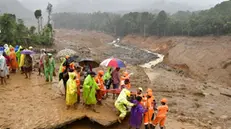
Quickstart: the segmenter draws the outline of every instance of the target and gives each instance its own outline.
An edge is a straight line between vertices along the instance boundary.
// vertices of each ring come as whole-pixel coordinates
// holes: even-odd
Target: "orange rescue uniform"
[[[122,77],[120,78],[121,82],[120,84],[121,86],[124,85],[124,81],[127,79],[131,80],[130,79],[130,77],[128,73],[126,72],[124,72]],[[131,84],[130,83],[126,85],[125,84],[125,88],[130,89],[131,88]]]
[[[101,90],[98,90],[96,95],[97,97],[97,101],[101,101],[103,97],[105,94],[105,89],[103,77],[103,73],[101,70],[95,78],[95,80],[98,85],[100,89]]]
[[[168,106],[167,105],[163,105],[158,107],[158,112],[156,117],[153,122],[154,127],[155,126],[159,124],[160,124],[161,127],[164,127],[167,115],[168,110]]]
[[[144,107],[145,107],[146,110],[147,108],[147,112],[145,112],[144,117],[144,125],[151,124],[152,123],[152,119],[154,112],[154,99],[155,99],[153,95],[152,96],[152,92],[148,91],[147,95],[143,97],[143,102],[142,102]],[[148,98],[148,95],[152,97]]]

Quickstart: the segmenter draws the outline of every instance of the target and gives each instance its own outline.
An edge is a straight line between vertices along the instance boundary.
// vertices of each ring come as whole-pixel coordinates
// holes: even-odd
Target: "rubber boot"
[[[160,127],[160,129],[164,129],[164,127]]]
[[[149,125],[145,125],[145,129],[149,129]]]
[[[154,127],[151,123],[150,125],[150,129],[155,129],[155,125]]]
[[[155,127],[154,125],[152,129],[155,129]]]

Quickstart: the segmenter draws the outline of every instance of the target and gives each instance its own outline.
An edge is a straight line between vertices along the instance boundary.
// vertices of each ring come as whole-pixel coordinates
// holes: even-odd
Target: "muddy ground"
[[[59,50],[66,48],[70,48],[77,51],[81,57],[90,57],[100,61],[111,56],[118,57],[126,61],[128,65],[127,70],[134,73],[131,78],[132,87],[138,87],[140,86],[144,88],[151,87],[154,91],[157,102],[163,97],[167,97],[169,101],[169,105],[170,111],[168,116],[167,125],[167,129],[229,129],[231,126],[231,102],[230,97],[221,94],[230,95],[231,89],[227,86],[227,82],[222,82],[218,79],[219,84],[207,78],[201,77],[196,74],[197,78],[194,77],[195,71],[190,67],[195,66],[194,62],[190,62],[191,56],[195,58],[193,54],[188,54],[187,52],[193,53],[193,50],[198,48],[193,46],[194,42],[200,42],[195,38],[187,39],[188,42],[193,42],[189,45],[187,44],[183,47],[179,47],[183,52],[182,56],[179,54],[173,58],[174,54],[178,51],[175,42],[181,43],[180,39],[173,38],[159,39],[148,38],[146,42],[139,43],[141,38],[137,37],[131,37],[123,39],[123,44],[131,50],[115,47],[107,43],[111,42],[114,38],[111,36],[96,32],[89,32],[69,30],[57,30],[55,36],[55,46],[52,48]],[[102,107],[97,105],[99,113],[95,113],[90,110],[83,108],[81,104],[77,109],[66,110],[63,96],[60,96],[57,90],[57,79],[53,84],[45,83],[44,78],[37,76],[36,71],[31,80],[25,80],[23,76],[19,74],[11,76],[11,80],[8,80],[9,84],[6,86],[0,86],[0,98],[1,102],[0,109],[0,128],[50,128],[62,124],[66,124],[67,121],[74,121],[87,115],[99,123],[107,125],[116,121],[116,111],[113,106],[113,100],[109,99],[105,100]],[[138,66],[151,60],[157,57],[144,53],[136,47],[148,49],[154,51],[160,52],[166,55],[165,64],[161,64],[151,69],[144,69]],[[83,121],[79,121],[62,128],[79,129],[97,129],[103,127],[84,119]],[[217,47],[216,55],[223,60],[231,55],[226,51],[230,49],[228,43],[227,46],[222,48]],[[128,128],[128,121],[124,121],[121,125],[116,124],[106,128],[115,129]],[[210,53],[214,53],[213,44],[203,52],[210,57]],[[204,62],[201,57],[201,60],[195,60],[195,64],[199,62],[203,64]],[[214,62],[219,62],[213,64],[219,64],[220,60],[213,58]],[[220,55],[219,51],[224,51],[225,57]],[[230,70],[228,64],[223,71]],[[200,71],[206,73],[206,67]],[[176,65],[174,64],[188,64],[186,65]],[[206,63],[205,67],[211,63]],[[159,42],[154,44],[152,41]],[[202,67],[199,64],[198,69]],[[182,69],[182,66],[188,70]],[[199,53],[202,51],[194,51]],[[223,76],[225,78],[230,76]],[[222,75],[218,72],[219,76]]]

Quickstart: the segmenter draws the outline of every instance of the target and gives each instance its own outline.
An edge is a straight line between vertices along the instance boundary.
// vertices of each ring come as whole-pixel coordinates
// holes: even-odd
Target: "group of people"
[[[27,49],[17,45],[14,47],[10,45],[5,44],[4,46],[0,47],[0,66],[1,72],[0,70],[1,84],[7,84],[7,83],[6,79],[8,78],[9,80],[10,76],[10,73],[16,73],[17,70],[19,70],[23,73],[25,73],[26,77],[26,78],[30,78],[31,73],[32,69],[32,56],[31,56],[28,54],[22,54],[20,53],[24,50],[32,50],[33,48],[34,47],[30,47]]]
[[[131,88],[130,77],[133,73],[123,72],[123,76],[120,76],[120,68],[111,68],[110,66],[104,74],[104,70],[99,70],[97,74],[92,71],[91,67],[87,64],[83,67],[80,66],[76,63],[70,61],[70,56],[66,56],[65,58],[62,58],[62,62],[60,66],[59,75],[59,80],[63,80],[63,84],[65,88],[65,96],[67,108],[68,110],[72,105],[75,109],[76,104],[80,102],[80,97],[81,73],[84,73],[86,71],[87,74],[84,74],[84,79],[82,87],[83,92],[82,93],[82,97],[83,103],[97,113],[95,106],[97,103],[102,105],[102,100],[107,98],[109,93],[113,93],[113,99],[117,99],[116,100],[114,105],[119,112],[118,122],[121,122],[126,116],[128,111],[131,111],[130,122],[130,128],[140,129],[142,123],[144,123],[145,129],[154,129],[159,123],[161,128],[162,129],[164,128],[166,118],[168,110],[167,99],[163,98],[161,101],[161,105],[157,108],[155,99],[152,89],[148,88],[146,92],[143,95],[143,90],[140,86],[136,92],[130,92]],[[113,86],[111,90],[111,85]]]

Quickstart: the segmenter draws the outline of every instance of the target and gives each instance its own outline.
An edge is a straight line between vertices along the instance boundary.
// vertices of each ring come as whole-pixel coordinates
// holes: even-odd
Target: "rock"
[[[210,121],[206,122],[210,125],[212,125],[212,121]]]
[[[222,129],[222,127],[220,126],[218,126],[214,129]]]
[[[227,115],[223,115],[219,117],[221,118],[219,119],[227,120],[228,118],[228,116]]]

